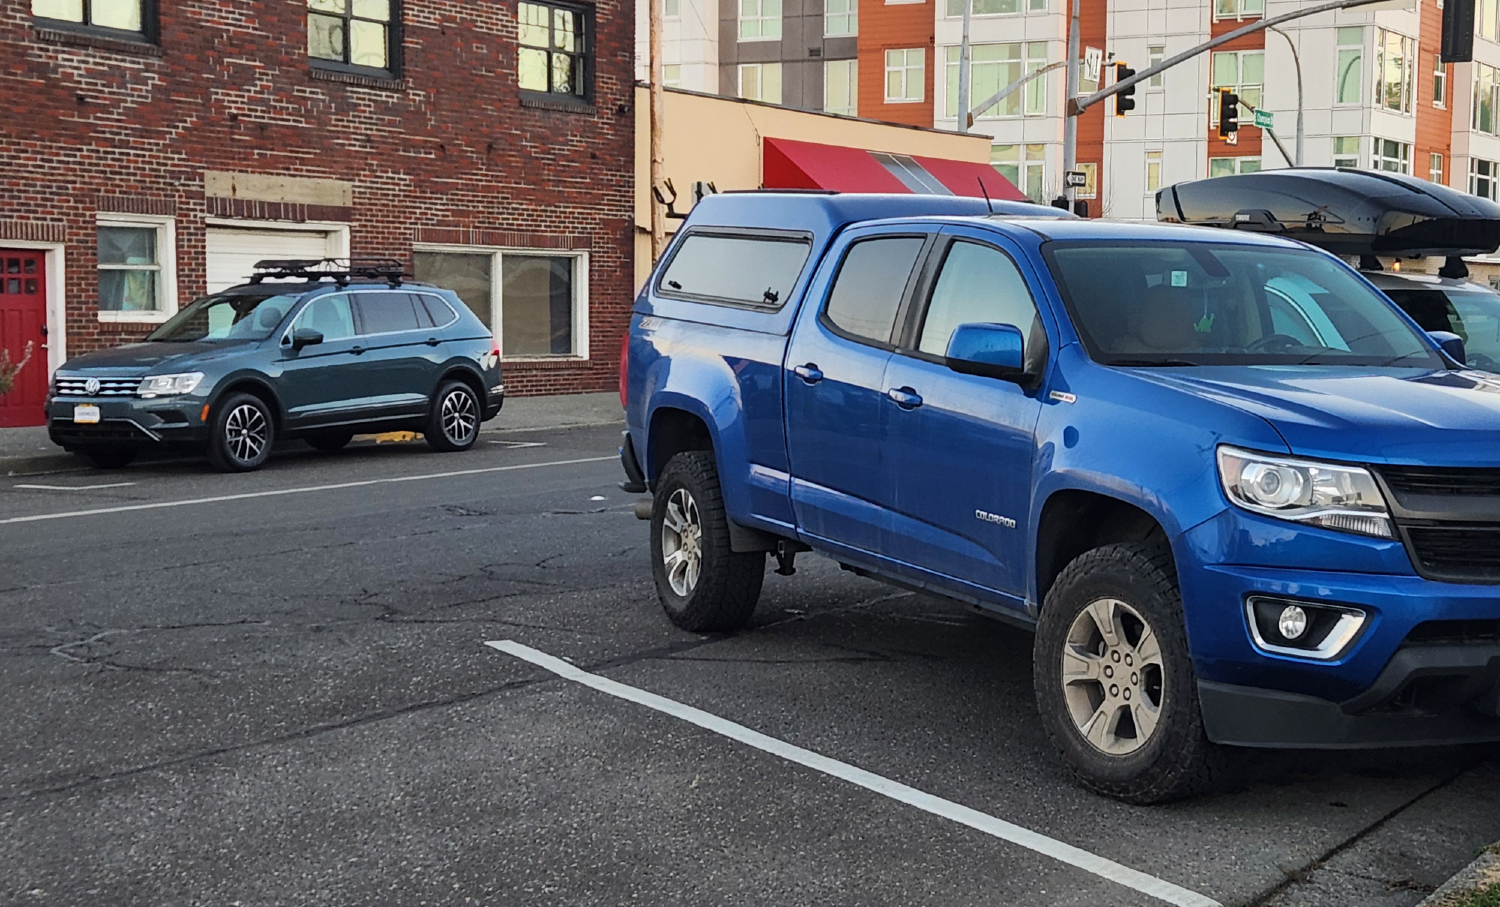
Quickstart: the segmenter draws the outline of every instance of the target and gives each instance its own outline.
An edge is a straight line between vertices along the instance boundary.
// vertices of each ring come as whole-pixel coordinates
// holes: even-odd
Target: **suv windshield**
[[[1500,294],[1473,284],[1464,286],[1387,288],[1383,291],[1426,331],[1450,331],[1463,338],[1468,365],[1491,371],[1500,371]]]
[[[146,339],[153,341],[181,342],[231,340],[263,340],[271,335],[296,302],[296,297],[268,292],[261,293],[222,293],[198,299],[165,323]]]
[[[1394,310],[1389,301],[1336,261],[1319,252],[1267,247],[1189,242],[1107,242],[1050,243],[1043,249],[1087,350],[1094,360],[1109,365],[1353,365],[1440,368],[1444,365],[1425,340]]]

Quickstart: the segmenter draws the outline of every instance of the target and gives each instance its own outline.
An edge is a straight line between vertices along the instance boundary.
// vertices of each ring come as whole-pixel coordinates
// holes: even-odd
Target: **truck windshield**
[[[1425,330],[1454,332],[1463,338],[1469,366],[1490,371],[1500,371],[1500,294],[1473,284],[1464,286],[1438,286],[1395,289],[1389,287],[1383,291]]]
[[[295,303],[296,297],[268,292],[263,294],[229,293],[213,295],[196,300],[146,338],[151,341],[182,342],[229,340],[264,340],[272,334]]]
[[[1043,250],[1090,357],[1104,364],[1130,366],[1215,365],[1350,365],[1443,368],[1443,363],[1425,339],[1398,315],[1390,302],[1338,262],[1319,252],[1267,247],[1193,242],[1050,242]]]

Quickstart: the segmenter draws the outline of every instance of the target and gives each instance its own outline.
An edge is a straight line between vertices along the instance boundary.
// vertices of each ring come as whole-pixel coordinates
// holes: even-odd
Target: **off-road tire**
[[[324,452],[336,452],[341,450],[350,443],[354,435],[354,431],[324,431],[307,435],[304,439],[310,446],[316,450]]]
[[[81,448],[78,453],[90,461],[96,468],[109,470],[126,468],[135,459],[139,452],[135,447],[118,446]]]
[[[743,628],[751,619],[761,591],[765,570],[765,552],[737,553],[731,550],[729,525],[714,457],[710,452],[694,451],[677,454],[665,466],[655,488],[650,531],[653,576],[662,606],[673,623],[682,629],[697,632],[725,632]],[[685,490],[696,505],[700,535],[701,568],[694,586],[684,596],[672,588],[663,552],[663,536],[669,502],[678,490]]]
[[[1206,738],[1185,631],[1181,600],[1170,552],[1161,544],[1126,543],[1103,546],[1080,555],[1061,572],[1045,598],[1034,642],[1034,688],[1045,731],[1081,784],[1100,794],[1141,806],[1187,797],[1212,787],[1221,771],[1224,753]],[[1157,637],[1161,654],[1161,701],[1159,723],[1138,750],[1125,755],[1109,755],[1086,740],[1070,712],[1063,685],[1063,654],[1074,620],[1092,603],[1114,598],[1140,613]]]
[[[216,469],[226,472],[246,472],[258,469],[267,462],[276,439],[276,427],[273,414],[265,402],[250,393],[233,393],[214,405],[211,415],[207,454],[208,460]],[[249,426],[262,433],[259,443],[252,454],[242,439],[237,441],[239,428],[248,418]],[[260,414],[258,420],[253,417],[252,412]]]
[[[455,452],[467,450],[473,447],[477,441],[482,419],[482,406],[478,394],[467,384],[461,381],[452,380],[442,383],[435,395],[423,435],[432,449],[439,452]],[[465,433],[455,431],[452,424],[445,424],[454,414],[444,409],[454,404],[465,406],[459,397],[467,398],[466,418],[472,418],[472,428]]]

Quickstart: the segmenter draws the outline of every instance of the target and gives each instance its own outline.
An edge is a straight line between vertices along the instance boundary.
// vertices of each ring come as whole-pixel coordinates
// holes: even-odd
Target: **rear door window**
[[[368,335],[391,333],[418,329],[418,322],[410,293],[377,291],[361,293],[356,296],[356,305],[360,314],[361,333]]]
[[[694,232],[683,239],[661,277],[657,290],[661,295],[684,297],[704,301],[778,309],[786,302],[802,271],[811,250],[811,239],[801,234],[742,235]]]
[[[890,346],[895,322],[916,264],[926,242],[925,237],[900,236],[870,239],[854,243],[846,253],[830,292],[824,315],[825,322],[838,332],[852,339]]]

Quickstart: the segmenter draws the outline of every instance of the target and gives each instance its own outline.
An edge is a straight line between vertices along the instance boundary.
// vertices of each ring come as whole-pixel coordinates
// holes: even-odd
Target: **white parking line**
[[[56,513],[40,514],[0,519],[0,525],[36,522],[69,518],[206,504],[372,486],[378,485],[486,474],[491,473],[618,460],[616,455],[472,469],[411,476],[402,476],[323,485],[261,491],[184,500],[120,506]]]
[[[1203,895],[1027,829],[771,737],[690,706],[582,670],[558,658],[510,640],[485,642],[488,646],[530,662],[568,680],[672,716],[782,758],[1042,854],[1179,907],[1223,907],[1219,903]]]
[[[122,482],[118,483],[99,484],[78,486],[34,484],[17,484],[12,487],[16,489],[41,490],[78,491],[116,488],[134,486],[137,482]]]

